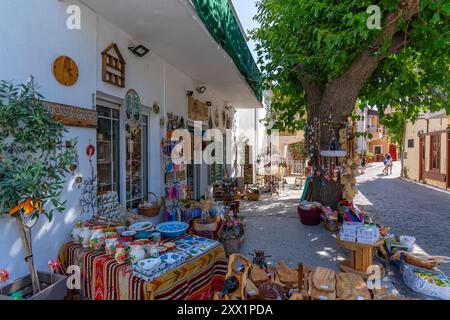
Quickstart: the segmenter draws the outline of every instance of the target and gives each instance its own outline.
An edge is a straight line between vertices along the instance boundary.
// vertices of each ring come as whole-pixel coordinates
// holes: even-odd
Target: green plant
[[[449,44],[450,20],[450,6],[446,0],[383,0],[379,1],[329,0],[318,1],[314,0],[258,0],[258,12],[255,18],[261,26],[252,31],[252,38],[257,42],[258,62],[263,72],[265,87],[273,92],[272,102],[268,109],[266,124],[271,123],[274,130],[294,132],[308,123],[309,131],[314,131],[314,139],[307,139],[307,150],[315,167],[320,165],[319,151],[329,148],[330,133],[344,127],[355,109],[376,106],[381,115],[388,108],[401,111],[408,119],[414,119],[423,109],[435,111],[445,108],[450,113],[447,91],[450,85],[450,48]],[[381,10],[381,28],[369,28],[368,23],[373,17],[368,7],[375,4]],[[315,184],[313,195],[322,195],[321,184]],[[319,197],[318,201],[327,201],[326,197]]]
[[[41,102],[42,96],[36,91],[34,81],[16,86],[9,82],[0,81],[0,214],[13,216],[16,220],[26,257],[32,279],[34,295],[40,291],[40,285],[34,265],[32,245],[32,230],[42,215],[52,222],[54,214],[63,212],[65,203],[60,198],[66,176],[70,171],[70,165],[76,161],[75,140],[62,141],[66,131],[62,123],[53,119],[51,115]]]

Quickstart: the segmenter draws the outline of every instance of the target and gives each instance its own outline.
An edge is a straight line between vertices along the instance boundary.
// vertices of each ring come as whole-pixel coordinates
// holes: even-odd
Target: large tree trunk
[[[342,128],[354,109],[358,96],[364,85],[370,78],[378,67],[379,63],[389,55],[401,50],[406,46],[407,32],[397,30],[396,23],[399,17],[408,22],[418,12],[419,0],[401,0],[397,10],[386,15],[384,22],[383,32],[378,36],[373,45],[363,49],[361,53],[346,72],[336,79],[324,84],[313,84],[300,74],[299,81],[306,94],[309,107],[308,124],[312,126],[320,122],[320,140],[316,144],[314,154],[311,159],[315,170],[319,167],[322,160],[319,154],[321,150],[328,150],[330,139],[329,129],[331,125],[336,134]],[[313,200],[335,208],[340,199],[342,189],[341,182],[325,181],[324,177],[315,175],[313,187]],[[391,40],[391,45],[385,55],[377,54],[386,39]]]

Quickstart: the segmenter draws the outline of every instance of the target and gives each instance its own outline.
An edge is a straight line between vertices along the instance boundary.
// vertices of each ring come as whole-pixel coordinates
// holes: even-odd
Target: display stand
[[[165,199],[163,204],[164,210],[164,221],[170,221],[181,220],[181,215],[182,201],[186,199],[188,195],[187,184],[187,173],[185,164],[175,165],[171,156],[173,148],[178,144],[178,141],[172,141],[171,138],[173,131],[168,129],[167,134],[167,138],[163,138],[161,142],[162,152],[162,161],[164,168]],[[172,191],[176,190],[176,192]]]
[[[347,260],[340,263],[340,267],[341,271],[346,272],[351,272],[359,275],[366,279],[371,275],[367,273],[368,267],[374,265],[373,259],[374,255],[374,249],[380,247],[384,245],[384,239],[380,240],[373,244],[365,244],[354,242],[344,241],[337,237],[337,244],[341,247],[350,250],[350,252]],[[382,277],[384,274],[384,268],[380,266],[382,273]]]

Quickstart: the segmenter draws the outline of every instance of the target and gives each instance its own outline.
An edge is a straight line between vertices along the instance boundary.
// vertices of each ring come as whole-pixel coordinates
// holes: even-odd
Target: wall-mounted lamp
[[[204,85],[201,86],[197,88],[196,87],[196,91],[200,94],[203,94],[206,90],[206,86]]]
[[[187,91],[186,95],[189,97],[192,97],[193,95],[193,91]]]
[[[129,47],[128,49],[135,55],[139,57],[143,57],[144,56],[149,52],[149,49],[142,45],[138,45],[137,47]]]
[[[417,135],[420,137],[420,136],[424,134],[424,131],[423,130],[419,130]]]

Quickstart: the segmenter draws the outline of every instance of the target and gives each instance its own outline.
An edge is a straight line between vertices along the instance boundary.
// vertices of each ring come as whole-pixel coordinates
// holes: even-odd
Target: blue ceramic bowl
[[[139,231],[139,233],[138,231],[134,237],[136,240],[140,240],[147,239],[151,236],[152,232],[150,231]]]
[[[156,228],[156,231],[160,232],[163,238],[176,238],[181,236],[185,234],[190,226],[187,223],[174,221],[175,222],[167,222],[159,224]]]

